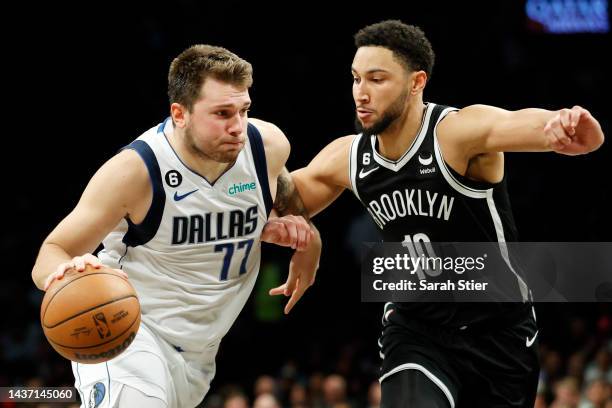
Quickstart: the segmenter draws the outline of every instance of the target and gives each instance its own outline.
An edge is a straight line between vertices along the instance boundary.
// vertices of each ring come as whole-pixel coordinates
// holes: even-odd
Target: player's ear
[[[174,123],[177,127],[182,128],[186,127],[186,117],[188,114],[188,110],[182,105],[178,103],[172,103],[170,107],[171,116]]]
[[[411,87],[410,91],[411,95],[415,95],[422,92],[426,84],[427,80],[427,75],[424,71],[420,70],[421,71],[415,71],[410,74],[410,81]]]

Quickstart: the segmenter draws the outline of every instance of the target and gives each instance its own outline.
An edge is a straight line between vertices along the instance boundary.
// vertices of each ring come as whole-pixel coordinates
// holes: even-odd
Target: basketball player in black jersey
[[[603,143],[604,136],[598,121],[586,110],[578,106],[557,111],[530,109],[511,111],[484,105],[473,105],[460,110],[423,101],[423,92],[433,67],[434,55],[429,42],[419,28],[396,21],[386,21],[363,28],[355,35],[356,51],[352,66],[353,88],[359,134],[336,139],[323,149],[308,166],[293,172],[293,185],[278,188],[297,189],[309,214],[315,215],[336,199],[344,189],[350,189],[363,204],[381,231],[385,241],[428,240],[432,242],[497,242],[503,257],[504,241],[516,241],[516,233],[504,180],[504,152],[555,152],[568,155],[586,154],[595,150]],[[523,302],[485,305],[477,303],[387,303],[384,310],[382,344],[382,407],[387,408],[410,407],[533,407],[539,368],[536,339],[538,332],[527,286],[509,265],[507,272],[522,295]],[[291,292],[311,278],[291,276],[286,284],[272,293]]]

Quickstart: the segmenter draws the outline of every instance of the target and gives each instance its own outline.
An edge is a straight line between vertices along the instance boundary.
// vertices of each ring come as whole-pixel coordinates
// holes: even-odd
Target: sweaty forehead
[[[366,46],[358,48],[355,55],[351,69],[361,75],[377,70],[380,70],[390,72],[399,72],[403,69],[400,63],[395,59],[392,51],[386,48],[377,46]]]
[[[220,81],[212,78],[208,78],[202,87],[200,95],[200,101],[202,101],[208,106],[232,106],[241,107],[251,102],[248,91],[248,88],[238,86]]]

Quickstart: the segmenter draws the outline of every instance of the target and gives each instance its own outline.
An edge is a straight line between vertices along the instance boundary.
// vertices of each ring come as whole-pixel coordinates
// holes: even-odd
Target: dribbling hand
[[[79,272],[85,271],[87,265],[90,265],[96,269],[104,266],[98,258],[91,254],[88,253],[81,256],[78,256],[67,262],[61,264],[56,268],[55,272],[48,276],[45,282],[43,291],[46,291],[55,280],[61,280],[64,276],[66,271],[73,269]],[[124,272],[118,269],[113,269],[122,275],[126,279],[128,279],[128,275]]]

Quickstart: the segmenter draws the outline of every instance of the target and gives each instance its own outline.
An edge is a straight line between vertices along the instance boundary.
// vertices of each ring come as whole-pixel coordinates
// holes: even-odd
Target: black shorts
[[[499,327],[471,326],[460,329],[444,328],[413,319],[398,311],[390,304],[385,313],[383,334],[380,340],[382,363],[381,375],[383,408],[398,408],[410,401],[408,393],[434,392],[438,394],[434,399],[444,395],[449,407],[460,408],[533,407],[536,393],[539,371],[537,328],[532,307],[526,309],[506,326]],[[428,378],[436,387],[404,387],[396,380],[392,387],[390,378],[408,370],[420,371],[419,378]],[[404,375],[403,381],[416,381]],[[385,386],[385,381],[389,381],[389,386]],[[419,395],[420,400],[427,396]]]

